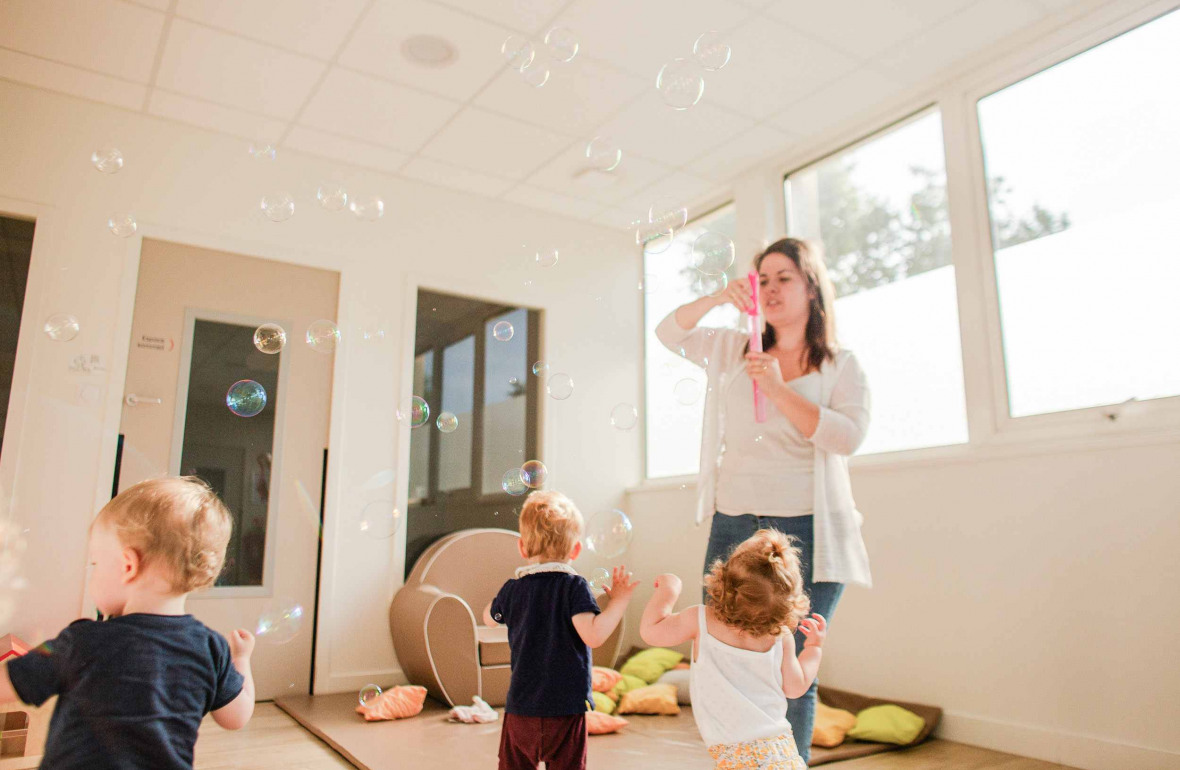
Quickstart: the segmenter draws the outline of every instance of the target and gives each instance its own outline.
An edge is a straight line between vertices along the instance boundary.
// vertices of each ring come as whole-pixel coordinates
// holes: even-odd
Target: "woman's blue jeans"
[[[800,549],[804,587],[811,600],[811,611],[822,615],[829,623],[844,589],[843,583],[823,582],[815,583],[812,579],[812,566],[814,543],[813,516],[779,517],[748,514],[733,516],[718,513],[713,517],[704,568],[705,575],[716,560],[725,560],[736,546],[753,535],[760,529],[774,529],[796,538]],[[803,696],[788,700],[787,714],[800,754],[809,763],[811,738],[813,729],[818,678]],[[795,632],[796,652],[802,651],[805,638],[801,632]]]

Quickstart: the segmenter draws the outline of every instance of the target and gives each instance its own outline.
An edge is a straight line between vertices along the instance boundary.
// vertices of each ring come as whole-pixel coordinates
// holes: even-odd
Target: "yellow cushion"
[[[642,651],[633,656],[619,669],[620,673],[637,677],[650,684],[654,682],[666,671],[676,666],[684,657],[682,653],[664,648],[652,648]]]
[[[604,693],[595,691],[592,694],[594,705],[594,710],[603,713],[610,714],[614,713],[617,704],[608,696]]]
[[[846,734],[850,737],[861,740],[903,745],[908,745],[916,739],[925,726],[925,720],[916,714],[893,704],[870,707],[859,712],[856,718],[856,725]]]
[[[630,675],[622,675],[621,679],[612,689],[609,694],[617,702],[620,697],[626,692],[644,687],[649,684],[638,677]]]
[[[618,714],[628,714],[632,713],[641,714],[675,715],[680,713],[680,708],[677,702],[677,693],[675,685],[665,684],[656,684],[629,691],[623,694],[617,710]]]
[[[829,748],[840,745],[845,739],[847,732],[857,724],[857,717],[849,711],[833,708],[817,701],[812,740],[812,745]]]

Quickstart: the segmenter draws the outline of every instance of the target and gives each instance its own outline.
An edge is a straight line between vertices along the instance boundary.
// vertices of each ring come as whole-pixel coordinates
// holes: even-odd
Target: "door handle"
[[[134,407],[141,404],[148,405],[158,405],[162,404],[162,399],[158,397],[153,397],[141,396],[131,393],[126,396],[125,400],[126,406]]]

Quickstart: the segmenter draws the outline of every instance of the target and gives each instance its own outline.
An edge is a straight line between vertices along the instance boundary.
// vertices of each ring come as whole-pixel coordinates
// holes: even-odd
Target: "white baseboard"
[[[943,739],[1056,763],[1085,770],[1180,770],[1180,753],[1166,750],[1128,744],[1097,737],[1013,723],[960,713],[945,711],[936,734]]]

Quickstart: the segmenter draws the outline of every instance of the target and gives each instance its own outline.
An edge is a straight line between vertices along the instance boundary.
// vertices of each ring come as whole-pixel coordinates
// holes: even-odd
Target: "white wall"
[[[399,678],[388,630],[386,608],[402,572],[403,540],[374,541],[361,535],[355,520],[364,503],[394,495],[375,481],[394,473],[399,501],[404,505],[408,431],[398,432],[394,412],[399,395],[410,383],[413,299],[419,286],[542,308],[543,358],[575,378],[576,394],[569,401],[547,403],[543,453],[554,485],[569,493],[587,511],[620,505],[623,488],[639,481],[639,434],[619,434],[608,425],[609,409],[618,401],[640,402],[639,262],[629,235],[534,211],[284,151],[273,165],[250,160],[241,140],[3,82],[0,90],[0,213],[37,217],[37,230],[0,476],[15,518],[29,529],[24,591],[9,630],[34,643],[52,635],[81,612],[87,528],[93,513],[109,498],[140,239],[118,240],[105,229],[106,217],[117,208],[135,209],[141,235],[336,270],[341,274],[339,323],[345,338],[336,357],[316,682],[318,691],[350,690],[370,681],[389,682]],[[384,194],[386,217],[375,225],[319,209],[314,200],[316,184],[335,177],[351,192]],[[269,223],[258,211],[259,196],[283,187],[296,194],[296,214],[286,224]],[[81,322],[81,333],[70,343],[51,342],[39,328],[53,312],[72,312]],[[109,143],[123,150],[127,166],[113,177],[99,174],[88,163],[91,151]],[[520,243],[559,245],[562,260],[544,271],[527,261]],[[101,354],[107,372],[84,375],[67,372],[68,360],[81,351]],[[358,344],[357,331],[378,326],[387,331],[384,342]]]

